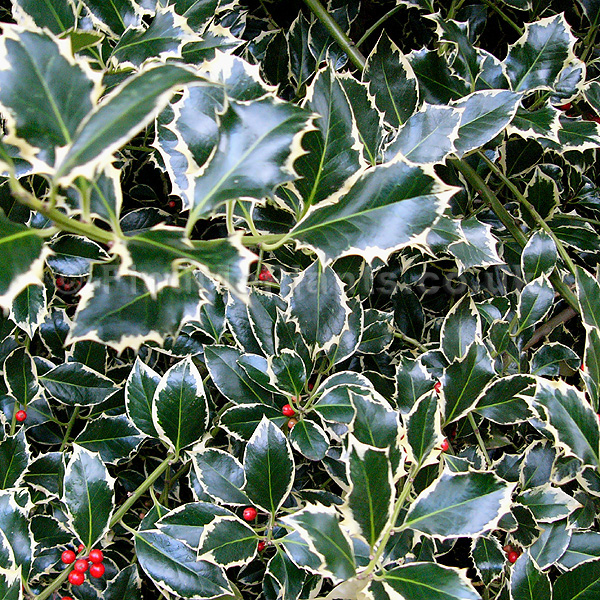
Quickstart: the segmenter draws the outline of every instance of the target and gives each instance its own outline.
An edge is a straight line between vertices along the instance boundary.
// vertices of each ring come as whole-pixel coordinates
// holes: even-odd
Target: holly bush
[[[571,600],[591,600],[600,596],[600,448],[599,444],[600,340],[599,224],[600,74],[596,44],[600,15],[598,0],[563,3],[554,0],[342,1],[135,0],[15,0],[4,9],[0,46],[1,181],[0,190],[0,598],[7,599],[139,600],[144,599]]]

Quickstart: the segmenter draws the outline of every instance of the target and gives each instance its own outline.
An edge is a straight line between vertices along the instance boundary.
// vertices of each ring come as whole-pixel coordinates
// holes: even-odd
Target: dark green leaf
[[[138,430],[130,424],[129,419],[124,415],[110,416],[102,415],[87,423],[86,429],[77,436],[75,442],[82,447],[99,455],[106,464],[116,464],[130,458],[136,451],[143,439]]]
[[[68,235],[62,235],[51,244],[53,253],[47,258],[47,262],[50,267],[56,274],[69,277],[83,277],[89,275],[93,262],[103,262],[109,260],[109,255],[104,251],[100,245],[82,236]]]
[[[270,513],[275,514],[290,492],[294,478],[294,461],[290,447],[284,435],[271,421],[264,417],[247,444],[244,459],[244,469],[246,476],[246,484],[244,491],[255,504]]]
[[[552,600],[552,592],[549,578],[547,574],[542,572],[528,552],[524,552],[518,559],[511,570],[510,585],[511,599],[516,600]]]
[[[551,342],[543,345],[534,355],[531,361],[531,373],[539,376],[554,377],[559,375],[563,364],[572,369],[577,369],[581,362],[579,357],[573,350],[557,342]]]
[[[156,388],[153,399],[152,416],[155,427],[161,438],[166,441],[177,455],[183,449],[199,441],[207,429],[209,422],[209,409],[201,375],[190,357],[177,363],[167,371]]]
[[[105,600],[141,600],[141,581],[138,572],[137,565],[131,565],[120,570],[118,574],[107,583],[107,588],[103,594]]]
[[[532,416],[531,405],[535,389],[535,379],[529,376],[517,374],[492,381],[479,397],[475,410],[484,417],[499,424],[511,424],[525,421]]]
[[[469,347],[478,338],[482,336],[481,321],[479,313],[470,295],[466,295],[453,306],[444,319],[440,333],[441,343],[441,347],[447,359],[451,361],[462,358],[466,353]]]
[[[404,357],[398,365],[396,373],[397,397],[397,408],[404,414],[408,413],[413,407],[418,399],[434,387],[434,381],[421,362]]]
[[[125,394],[127,413],[130,419],[137,428],[142,432],[152,437],[158,437],[152,418],[152,400],[156,389],[160,381],[160,376],[138,357],[128,378],[125,387]]]
[[[572,600],[576,598],[578,600],[594,600],[600,592],[600,561],[595,561],[580,565],[571,571],[560,575],[554,584],[553,595],[554,600]]]
[[[36,284],[30,284],[14,298],[11,308],[10,315],[12,320],[32,338],[41,323],[47,314],[47,305],[46,290],[45,286]]]
[[[13,4],[13,14],[17,18],[17,22],[22,22],[26,23],[26,15],[30,17],[39,28],[46,27],[54,34],[59,35],[72,28],[75,24],[74,5],[68,0],[16,0]]]
[[[420,494],[410,508],[406,516],[403,528],[411,528],[436,537],[447,538],[475,535],[492,528],[497,521],[508,509],[514,484],[507,484],[492,473],[471,472],[467,473],[454,473],[444,472],[442,476]]]
[[[241,491],[245,484],[245,474],[242,466],[233,455],[218,449],[208,449],[204,451],[194,454],[193,459],[194,468],[201,486],[207,494],[218,501],[232,505],[246,505],[250,503],[247,496]]]
[[[139,25],[141,18],[141,12],[139,8],[133,0],[110,0],[110,2],[105,2],[102,0],[84,0],[84,3],[89,10],[98,26],[117,37],[123,34],[127,27]]]
[[[320,569],[320,573],[330,576],[334,582],[342,581],[354,576],[356,570],[353,551],[349,539],[340,528],[339,519],[334,507],[310,504],[301,510],[281,519],[285,524],[299,534],[308,545],[308,549],[322,558],[323,564]]]
[[[23,575],[27,575],[30,570],[33,551],[33,540],[28,526],[29,522],[28,511],[19,505],[15,491],[10,491],[0,490],[0,528],[12,550],[13,555],[17,564],[21,567]]]
[[[522,252],[521,259],[521,270],[526,281],[530,282],[542,275],[549,276],[555,266],[558,256],[556,245],[550,236],[545,231],[541,230],[533,233]]]
[[[238,406],[234,406],[226,410],[221,416],[220,425],[234,437],[243,440],[249,440],[255,431],[262,419],[266,417],[280,427],[287,423],[287,418],[282,415],[281,410],[265,404],[250,404],[246,403]]]
[[[566,520],[545,524],[541,534],[528,550],[530,554],[540,569],[546,569],[557,561],[563,554],[568,546],[571,536],[572,531],[567,525]]]
[[[600,558],[600,533],[596,532],[579,532],[575,531],[572,535],[568,546],[565,552],[559,560],[559,564],[567,569],[571,569],[581,563],[596,560]]]
[[[66,468],[64,480],[64,489],[62,499],[67,509],[69,526],[88,550],[105,535],[108,530],[108,526],[114,507],[114,482],[98,454],[92,453],[82,447],[75,445],[72,457]]]
[[[293,447],[297,449],[301,454],[310,460],[318,461],[324,458],[329,448],[329,440],[324,430],[316,422],[306,419],[300,419],[294,426],[290,434],[289,439]]]
[[[499,576],[503,570],[506,561],[506,557],[500,544],[496,538],[492,536],[488,537],[481,536],[473,539],[471,553],[478,574],[486,586]]]
[[[9,392],[21,406],[25,407],[37,397],[41,392],[37,377],[37,371],[32,358],[25,348],[17,348],[9,354],[4,363],[4,380]]]
[[[182,598],[193,600],[197,598],[209,599],[232,593],[229,583],[222,569],[218,566],[209,562],[197,559],[197,552],[185,544],[161,532],[155,530],[139,531],[135,539],[136,553],[141,567],[159,589],[169,593],[175,593]]]
[[[410,412],[406,417],[406,431],[407,441],[412,455],[409,460],[421,466],[428,464],[428,460],[432,451],[441,443],[444,438],[441,429],[441,417],[438,396],[434,393],[430,393],[421,397],[415,404]],[[430,457],[432,458],[437,461],[437,457]]]
[[[204,559],[226,568],[244,565],[251,561],[256,553],[257,543],[257,535],[252,528],[235,516],[229,517],[218,517],[205,527],[200,541],[199,554],[199,561]]]
[[[577,501],[561,489],[550,486],[546,486],[524,491],[515,500],[530,510],[538,522],[546,523],[555,521],[566,517],[578,507]]]
[[[30,461],[30,454],[29,445],[26,440],[24,430],[21,428],[16,434],[7,436],[4,440],[0,442],[0,489],[4,490],[9,488],[18,486],[27,468]]]
[[[346,255],[358,254],[370,261],[376,256],[384,260],[394,251],[413,244],[427,232],[443,211],[448,200],[456,191],[425,171],[423,167],[408,164],[401,160],[364,170],[346,193],[341,192],[336,201],[315,207],[291,232],[292,238],[304,246],[308,246],[328,262]],[[382,230],[381,222],[386,222],[386,227]]]
[[[544,275],[543,275],[529,283],[522,289],[519,297],[517,309],[519,327],[517,331],[521,332],[538,322],[545,316],[552,306],[554,302],[554,290]]]

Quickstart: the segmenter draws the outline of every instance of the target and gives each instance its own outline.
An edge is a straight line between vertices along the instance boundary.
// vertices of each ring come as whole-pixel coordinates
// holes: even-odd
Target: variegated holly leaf
[[[108,416],[102,415],[89,422],[84,430],[77,436],[75,443],[91,452],[98,453],[105,463],[113,465],[128,459],[136,452],[143,439],[136,427],[131,424],[125,415]]]
[[[554,107],[549,103],[546,104],[540,108],[533,110],[528,110],[522,107],[519,107],[507,129],[509,135],[514,133],[524,138],[540,138],[558,142],[558,132],[560,125],[559,121],[560,111]]]
[[[218,449],[211,448],[194,454],[192,459],[195,471],[199,482],[205,492],[216,501],[230,505],[247,505],[251,502],[242,490],[246,482],[243,467],[233,455]]]
[[[129,565],[118,572],[118,574],[107,582],[107,588],[104,593],[105,600],[122,600],[126,598],[129,600],[141,600],[141,580],[139,576],[137,565]]]
[[[321,460],[325,457],[330,446],[330,440],[325,430],[313,420],[306,418],[302,418],[293,427],[289,436],[289,440],[294,448],[299,451],[302,455],[310,460],[317,461]]]
[[[487,586],[502,573],[506,561],[506,557],[501,546],[496,537],[492,536],[489,537],[481,536],[473,539],[471,553],[475,567],[479,576]]]
[[[369,56],[362,77],[363,81],[368,85],[370,95],[374,98],[375,104],[391,127],[396,128],[404,124],[417,108],[419,100],[419,95],[416,77],[408,61],[394,42],[393,43],[384,31],[372,52]]]
[[[420,111],[414,114],[403,124],[394,140],[386,148],[385,152],[387,160],[392,160],[395,156],[399,155],[416,164],[431,164],[442,162],[451,153],[455,151],[454,141],[457,139],[462,110],[448,106],[440,106],[424,103]]]
[[[553,596],[554,600],[569,600],[576,598],[583,600],[593,600],[600,592],[600,561],[592,561],[578,566],[574,569],[559,576],[555,582],[553,588]]]
[[[247,444],[244,457],[244,469],[246,477],[246,484],[243,490],[255,505],[274,515],[290,493],[294,479],[294,459],[287,440],[279,428],[264,416]]]
[[[365,170],[356,177],[348,190],[342,190],[327,201],[315,207],[295,226],[290,235],[300,246],[308,247],[317,253],[326,264],[340,257],[357,254],[363,256],[369,262],[378,257],[385,261],[393,251],[419,243],[445,209],[450,198],[458,189],[447,185],[422,167],[408,164],[399,158],[392,162]],[[386,222],[386,227],[382,230],[381,222]]]
[[[528,552],[524,552],[517,560],[512,569],[510,576],[510,595],[512,600],[551,600],[552,594],[550,580],[547,573],[541,571],[541,570]]]
[[[4,490],[13,487],[17,487],[22,483],[24,474],[30,461],[30,452],[29,445],[26,439],[24,430],[21,428],[18,432],[13,435],[6,436],[0,443],[0,489]]]
[[[7,121],[8,131],[5,141],[18,147],[22,158],[32,163],[36,169],[50,172],[57,159],[57,148],[65,147],[72,142],[81,123],[93,108],[100,91],[100,75],[94,75],[82,58],[77,62],[72,58],[69,40],[60,40],[48,32],[29,30],[6,24],[0,42],[0,52],[3,68],[0,72],[0,103],[4,117]]]
[[[32,357],[24,347],[18,347],[5,357],[3,368],[4,374],[4,381],[8,391],[12,396],[21,406],[25,407],[39,396],[41,391],[37,375],[37,370]]]
[[[0,596],[9,600],[20,600],[22,597],[22,592],[21,571],[13,565],[9,565],[7,561],[7,568],[0,568]]]
[[[256,553],[258,537],[254,530],[236,516],[217,517],[204,528],[200,541],[198,553],[199,560],[206,560],[225,568],[245,565],[253,559]]]
[[[446,471],[438,479],[421,493],[410,507],[406,515],[402,528],[412,528],[432,536],[442,538],[451,538],[477,534],[493,528],[503,514],[509,509],[511,494],[515,486],[500,479],[490,472],[453,473]]]
[[[36,284],[30,284],[21,292],[16,296],[12,304],[10,312],[10,316],[13,321],[32,338],[47,313],[47,305],[46,290],[45,286]]]
[[[198,75],[183,66],[175,64],[163,64],[149,67],[128,78],[103,98],[101,102],[88,111],[66,149],[62,152],[54,173],[54,182],[68,183],[75,177],[79,175],[92,179],[95,171],[108,163],[114,151],[150,122],[167,103],[176,89],[190,83],[197,83],[202,80]]]
[[[15,299],[31,284],[41,284],[41,278],[43,273],[44,259],[50,252],[49,248],[44,245],[43,239],[36,230],[9,220],[0,209],[0,247],[6,262],[0,272],[0,307],[10,310]]]
[[[117,389],[112,380],[93,370],[81,363],[68,362],[60,365],[39,377],[40,381],[48,393],[61,403],[71,407],[80,406],[90,406],[103,402]]]
[[[358,171],[361,166],[362,145],[359,138],[349,99],[345,91],[343,81],[351,76],[338,75],[329,67],[318,72],[307,92],[307,97],[302,107],[320,116],[314,122],[315,130],[307,132],[302,141],[302,146],[305,152],[294,162],[294,168],[300,179],[294,184],[303,199],[305,207],[321,202],[343,187],[345,181]]]
[[[481,319],[478,310],[470,296],[467,295],[462,298],[450,309],[443,322],[440,332],[441,344],[441,348],[448,360],[452,361],[463,357],[467,351],[468,347],[478,338],[481,338],[482,332]]]
[[[177,455],[185,448],[199,441],[207,429],[209,421],[209,409],[201,375],[190,357],[173,365],[163,376],[154,393],[152,408],[152,418],[156,429],[161,439],[167,443]]]
[[[245,403],[230,408],[222,413],[219,423],[221,427],[236,439],[247,441],[251,438],[264,416],[279,427],[283,427],[289,419],[282,415],[281,409],[261,403]]]
[[[462,99],[453,103],[454,108],[461,109],[460,122],[454,145],[456,149],[456,154],[460,157],[473,150],[481,147],[493,139],[507,127],[514,117],[522,95],[506,90],[493,90],[491,91],[477,91]]]
[[[350,436],[348,442],[348,449],[346,459],[347,476],[350,486],[345,498],[345,503],[341,509],[342,514],[345,518],[344,525],[354,532],[360,535],[368,544],[372,551],[391,518],[394,504],[395,489],[392,471],[387,451],[371,447],[358,441],[354,436]]]
[[[441,428],[441,415],[438,397],[434,392],[422,396],[414,405],[412,409],[405,418],[406,428],[406,438],[408,455],[407,459],[420,467],[428,464],[433,460],[437,461],[437,454],[435,450],[440,445],[444,438]]]
[[[129,347],[137,348],[146,341],[152,340],[160,345],[166,336],[176,334],[186,321],[197,320],[201,302],[201,291],[194,276],[188,273],[180,277],[179,288],[164,287],[154,298],[140,278],[127,276],[115,277],[116,269],[95,267],[90,281],[82,290],[74,324],[69,334],[68,343],[89,339],[106,344],[119,350]],[[144,315],[144,321],[140,320],[140,315]]]
[[[114,480],[109,474],[99,455],[91,452],[75,444],[73,454],[66,468],[64,478],[62,500],[67,510],[69,527],[88,550],[102,538],[108,530],[109,523],[114,507]]]
[[[551,237],[545,231],[541,230],[533,233],[523,249],[521,257],[521,270],[526,281],[530,282],[542,275],[549,276],[554,268],[558,257],[557,247]]]
[[[583,393],[561,380],[553,381],[538,378],[537,390],[535,395],[534,406],[541,411],[548,423],[547,429],[554,439],[556,445],[565,449],[568,453],[576,456],[586,464],[598,467],[600,463],[600,433],[597,415],[585,398]]]
[[[14,0],[12,8],[13,16],[19,25],[28,26],[34,24],[40,28],[46,27],[54,34],[59,35],[75,26],[76,22],[75,11],[75,6],[72,0],[45,0],[40,2],[39,0]]]
[[[0,529],[12,551],[12,554],[16,563],[20,568],[22,577],[30,573],[34,544],[34,540],[29,528],[29,518],[27,509],[22,507],[16,492],[14,491],[0,490]]]
[[[535,561],[539,568],[543,570],[547,569],[559,559],[563,554],[568,546],[572,533],[566,519],[545,524],[540,535],[528,549],[531,556]]]
[[[600,558],[600,533],[592,531],[575,531],[572,535],[568,546],[565,552],[559,559],[559,564],[566,569],[571,569],[579,564],[586,562],[597,560]]]
[[[354,554],[350,540],[340,527],[338,514],[333,506],[307,504],[303,509],[281,519],[284,524],[298,534],[306,543],[309,551],[321,559],[322,563],[319,572],[330,577],[335,583],[348,579],[355,575],[356,570]]]
[[[133,0],[112,0],[108,3],[101,0],[83,0],[83,4],[87,7],[92,17],[94,24],[100,29],[114,37],[120,37],[128,27],[136,27],[140,24],[143,13],[138,3]]]
[[[159,589],[167,593],[174,593],[185,599],[212,599],[232,593],[229,582],[222,568],[213,563],[197,559],[197,551],[186,544],[158,530],[151,529],[143,531],[137,531],[135,539],[135,551],[141,567]]]
[[[294,178],[293,163],[300,152],[300,140],[309,126],[310,116],[301,108],[267,97],[262,99],[246,103],[231,101],[227,106],[225,113],[219,116],[219,136],[216,148],[210,160],[197,174],[202,176],[196,179],[188,226],[188,230],[199,217],[210,214],[224,202],[241,198],[254,198],[259,200],[272,195],[275,187]]]
[[[459,570],[430,562],[417,562],[408,564],[383,572],[382,584],[388,598],[412,598],[425,597],[429,600],[479,600],[480,596],[464,573]]]
[[[185,237],[181,228],[160,225],[154,228],[125,239],[114,246],[112,250],[121,257],[119,275],[129,275],[141,277],[154,295],[161,289],[167,286],[176,287],[178,283],[178,272],[182,266],[190,265],[227,286],[236,294],[242,296],[246,294],[246,284],[250,268],[254,255],[242,246],[238,236],[224,239],[192,241]]]
[[[90,272],[93,264],[97,262],[107,262],[110,258],[104,249],[97,243],[83,236],[70,235],[68,234],[59,237],[50,244],[52,252],[46,260],[53,272],[62,276],[77,278],[87,276]]]
[[[581,505],[572,497],[561,489],[548,485],[528,490],[526,490],[517,496],[516,501],[530,510],[537,521],[543,523],[551,522],[566,518],[570,514]]]
[[[563,14],[545,18],[532,23],[526,24],[523,36],[510,46],[504,64],[513,90],[517,92],[525,92],[537,89],[551,89],[563,68],[573,56],[573,50],[575,39]]]
[[[188,26],[185,20],[179,16],[171,6],[158,8],[149,27],[145,28],[130,27],[123,34],[112,51],[112,56],[122,64],[131,64],[138,67],[149,59],[165,60],[172,57],[181,58],[181,49],[184,43],[198,40]]]
[[[493,380],[482,392],[477,401],[475,409],[477,413],[494,422],[507,425],[526,421],[533,416],[531,406],[535,389],[535,380],[532,376],[518,374]]]
[[[278,548],[275,555],[270,560],[267,567],[267,575],[271,577],[275,586],[279,591],[280,597],[290,598],[288,600],[298,600],[307,577],[307,571],[296,566],[283,550]]]
[[[343,87],[351,107],[359,139],[362,145],[363,157],[371,166],[379,162],[384,131],[384,115],[378,109],[366,83],[359,81],[352,77],[337,77]]]
[[[553,305],[554,301],[554,290],[544,275],[543,275],[529,283],[522,289],[519,298],[517,307],[518,323],[518,331],[519,333],[538,322],[544,317]]]
[[[128,417],[131,421],[141,432],[152,437],[159,437],[152,419],[152,402],[155,391],[161,379],[158,373],[142,362],[140,358],[138,357],[126,382],[125,389],[125,403]]]
[[[319,261],[315,261],[311,266],[303,271],[290,287],[290,292],[287,298],[289,307],[287,313],[288,317],[297,323],[300,333],[314,355],[321,350],[326,350],[334,344],[338,343],[340,334],[347,326],[349,310],[342,283],[331,267],[323,267]]]
[[[208,21],[214,17],[216,13],[220,12],[222,2],[219,0],[168,0],[168,3],[174,7],[175,11],[186,19],[189,26],[196,31],[201,31]]]
[[[447,424],[454,421],[468,413],[476,405],[479,394],[495,374],[492,361],[486,346],[479,341],[474,341],[463,357],[455,360],[446,368],[442,377],[443,417],[443,423]]]

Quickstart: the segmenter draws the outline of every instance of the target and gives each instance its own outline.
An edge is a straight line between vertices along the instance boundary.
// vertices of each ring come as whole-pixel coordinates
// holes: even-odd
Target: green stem
[[[379,28],[384,22],[390,18],[396,13],[403,8],[403,5],[398,5],[390,10],[384,15],[379,19],[368,29],[358,41],[355,46],[359,47],[369,38],[371,34]]]
[[[366,61],[364,57],[323,6],[319,0],[303,0],[317,18],[321,21],[338,44],[347,55],[351,61],[361,72],[365,68]]]
[[[526,199],[520,191],[509,178],[505,176],[501,169],[482,152],[478,152],[478,154],[490,168],[505,184],[512,193],[519,203],[525,207],[533,219],[551,238],[554,242],[561,257],[573,275],[576,275],[576,268],[573,262],[561,241],[557,237],[541,215],[537,211],[533,205]]]
[[[465,178],[481,196],[493,211],[520,246],[524,248],[527,243],[527,238],[515,222],[513,218],[504,207],[497,197],[482,179],[469,164],[463,161],[453,159],[450,162],[462,173]],[[556,270],[550,275],[549,279],[554,288],[575,311],[580,312],[578,301],[576,296],[562,280]]]
[[[493,10],[520,35],[524,34],[523,33],[523,29],[518,25],[507,15],[498,7],[490,0],[483,0],[485,4]]]
[[[175,454],[169,454],[127,500],[123,504],[112,517],[109,526],[112,529],[116,524],[120,522],[127,512],[139,499],[155,482],[169,466],[172,461],[176,459]],[[38,600],[44,600],[42,598],[38,596]]]
[[[92,224],[80,222],[64,214],[57,209],[51,207],[38,199],[22,187],[16,178],[10,176],[9,181],[11,192],[18,201],[23,204],[45,216],[59,226],[62,230],[84,236],[101,243],[107,244],[113,241],[115,237],[113,233],[104,230]]]
[[[412,488],[416,469],[414,465],[412,465],[409,473],[406,478],[403,488],[400,495],[396,501],[393,514],[386,531],[380,542],[377,550],[373,557],[365,569],[360,575],[362,579],[374,571],[377,565],[393,532],[397,520],[408,496]]]
[[[396,337],[414,346],[419,349],[422,353],[429,351],[426,347],[417,340],[406,335],[400,331],[395,330],[393,333],[395,338]]]
[[[77,405],[74,410],[72,415],[67,425],[67,428],[62,442],[60,447],[59,452],[63,452],[68,442],[72,429],[77,418],[79,414],[80,409]]]
[[[226,224],[228,235],[232,236],[235,232],[233,217],[234,215],[235,199],[226,203]]]
[[[492,463],[481,435],[479,429],[471,412],[468,412],[468,419],[477,440],[479,446],[485,458],[488,468],[491,468]]]

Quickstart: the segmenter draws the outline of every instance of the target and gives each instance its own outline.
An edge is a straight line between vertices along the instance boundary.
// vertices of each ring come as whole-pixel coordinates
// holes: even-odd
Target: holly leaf
[[[159,589],[167,593],[173,592],[182,598],[191,600],[197,598],[210,599],[233,593],[223,570],[213,563],[197,559],[197,551],[180,541],[160,531],[151,529],[144,531],[137,531],[135,539],[135,550],[141,567]]]
[[[207,429],[209,422],[209,409],[201,375],[190,357],[173,365],[163,376],[154,393],[152,404],[152,418],[157,432],[162,440],[166,442],[178,456],[181,450],[199,441]]]
[[[218,449],[205,449],[207,450],[193,454],[193,465],[199,482],[206,493],[218,502],[233,505],[247,505],[251,503],[245,493],[241,491],[244,487],[246,481],[243,467],[233,455]]]
[[[294,479],[294,459],[288,443],[281,430],[264,416],[247,444],[244,457],[244,469],[246,477],[246,484],[243,490],[254,504],[274,515],[290,493]]]
[[[76,21],[75,17],[74,4],[69,0],[48,0],[41,2],[38,0],[16,0],[13,4],[13,15],[17,23],[26,26],[31,19],[40,29],[44,27],[48,28],[53,34],[59,35],[75,26]]]
[[[198,554],[199,560],[206,560],[226,568],[246,565],[253,559],[256,553],[258,536],[252,528],[235,516],[216,518],[204,528],[200,542]]]
[[[559,576],[555,582],[553,588],[553,596],[554,600],[569,600],[573,598],[580,600],[593,600],[598,594],[600,590],[600,561],[594,561],[577,566],[576,568]]]
[[[136,427],[143,433],[151,437],[157,438],[158,434],[152,419],[152,402],[155,391],[160,381],[160,375],[150,367],[144,363],[137,357],[133,367],[127,380],[125,386],[125,402],[128,417]]]
[[[529,283],[522,289],[519,297],[517,306],[518,324],[519,324],[518,331],[519,333],[538,322],[545,316],[552,306],[554,302],[554,290],[544,275],[543,275]]]
[[[10,317],[20,328],[26,332],[31,340],[47,313],[47,309],[46,286],[35,284],[30,284],[14,298],[10,312]]]
[[[30,285],[41,283],[43,271],[44,260],[49,253],[49,249],[44,244],[43,240],[35,229],[27,227],[11,221],[5,216],[4,212],[0,209],[0,246],[3,255],[6,259],[4,267],[0,272],[0,307],[8,310],[12,308],[13,303],[20,293]]]
[[[14,350],[7,356],[4,362],[4,378],[8,391],[16,400],[21,406],[25,407],[31,402],[36,399],[41,392],[37,376],[37,370],[34,362],[31,356],[26,349],[21,347]]]
[[[496,538],[492,536],[489,537],[481,536],[472,540],[472,544],[471,555],[478,574],[486,586],[488,585],[501,574],[504,568],[506,560],[505,554]]]
[[[11,549],[16,563],[21,568],[21,576],[29,574],[32,560],[34,540],[30,532],[28,511],[17,502],[17,494],[13,491],[0,490],[0,530],[3,534]]]
[[[484,417],[496,423],[507,425],[526,421],[532,417],[531,405],[535,391],[535,379],[529,376],[517,374],[494,380],[481,392],[476,404],[475,411]]]
[[[109,528],[109,522],[114,509],[114,480],[109,474],[99,455],[91,452],[80,446],[74,445],[73,455],[67,465],[64,478],[62,499],[67,511],[69,526],[89,551],[106,533]]]
[[[398,47],[390,39],[384,31],[368,58],[361,78],[368,84],[370,94],[373,98],[378,109],[383,113],[386,120],[393,128],[397,128],[408,120],[417,108],[419,95],[416,78],[411,66]]]
[[[409,460],[419,466],[424,466],[428,464],[430,459],[437,460],[432,454],[444,438],[441,429],[441,414],[437,394],[431,393],[422,396],[415,404],[406,417],[406,438],[410,451]]]
[[[533,233],[529,239],[521,254],[521,269],[526,281],[530,282],[543,275],[549,276],[555,267],[558,256],[556,245],[550,236],[545,231],[541,230]]]
[[[350,486],[343,506],[341,511],[345,518],[347,524],[352,530],[356,530],[367,543],[372,551],[385,528],[391,518],[395,495],[395,490],[391,467],[387,451],[371,447],[359,442],[354,436],[350,436],[346,463],[347,475]]]
[[[411,528],[441,539],[462,537],[466,535],[477,535],[486,530],[494,528],[501,516],[509,509],[511,494],[515,486],[499,479],[492,473],[477,472],[453,473],[446,471],[437,480],[422,492],[418,496],[407,512],[402,528]]]
[[[21,483],[26,470],[30,461],[30,452],[23,428],[21,428],[16,434],[7,436],[0,444],[0,489],[4,490],[9,488],[16,487]]]
[[[573,50],[575,38],[572,34],[563,13],[525,24],[525,31],[521,38],[511,45],[504,63],[512,88],[515,92],[530,91],[537,89],[552,89],[559,74],[574,54]]]
[[[448,360],[452,361],[463,358],[469,347],[476,339],[481,337],[482,333],[481,320],[479,313],[471,297],[467,294],[457,302],[450,310],[443,321],[440,333],[442,351]]]
[[[445,209],[448,201],[457,189],[449,186],[420,166],[409,164],[399,159],[395,161],[367,169],[357,175],[349,189],[340,191],[331,201],[316,206],[290,231],[290,236],[302,247],[307,247],[314,251],[325,264],[343,256],[359,254],[370,262],[376,257],[385,261],[393,251],[419,243]],[[383,221],[388,225],[385,229],[380,228]]]
[[[100,0],[83,0],[85,5],[91,13],[93,21],[99,28],[104,30],[109,34],[115,37],[121,36],[125,31],[127,27],[134,26],[138,26],[141,21],[142,13],[139,6],[132,0],[112,0],[107,3]]]
[[[293,427],[290,434],[289,439],[293,447],[297,449],[301,454],[310,460],[317,461],[323,459],[329,449],[330,444],[329,439],[325,431],[318,424],[311,420],[307,419],[300,419]]]
[[[355,575],[356,569],[353,550],[349,539],[340,527],[337,514],[334,507],[330,506],[308,504],[303,509],[281,519],[284,524],[298,534],[307,544],[309,551],[317,555],[323,562],[318,572],[328,575],[336,583],[350,578]]]
[[[295,160],[294,167],[300,179],[294,184],[307,206],[319,203],[342,188],[346,180],[360,169],[361,165],[362,144],[359,140],[351,106],[343,85],[344,79],[350,79],[351,75],[341,76],[329,67],[318,72],[307,92],[306,100],[303,104],[303,108],[319,115],[314,124],[315,129],[304,136],[302,145],[305,152]]]
[[[517,560],[512,569],[510,577],[510,588],[511,598],[515,600],[551,600],[552,596],[551,585],[547,573],[542,572],[528,552],[524,552]]]

